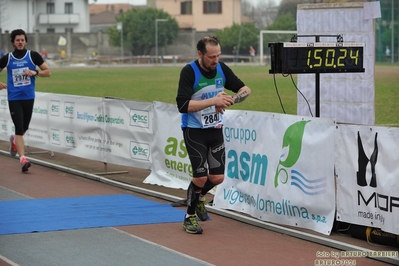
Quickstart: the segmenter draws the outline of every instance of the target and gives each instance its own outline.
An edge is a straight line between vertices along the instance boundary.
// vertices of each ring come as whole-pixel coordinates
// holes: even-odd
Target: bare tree
[[[242,5],[242,11],[244,16],[250,21],[254,23],[257,28],[262,30],[268,25],[272,24],[276,20],[278,10],[278,6],[275,0],[264,1],[260,1],[255,5],[251,3],[251,2],[247,0],[243,0]]]

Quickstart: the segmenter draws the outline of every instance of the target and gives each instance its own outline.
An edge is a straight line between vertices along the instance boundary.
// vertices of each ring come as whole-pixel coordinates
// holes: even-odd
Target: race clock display
[[[269,43],[271,58],[271,68],[269,73],[281,73],[285,74],[296,73],[317,73],[364,72],[363,63],[363,55],[364,43],[346,43],[342,42],[332,43],[324,43],[320,42],[308,43],[284,42],[286,43]]]

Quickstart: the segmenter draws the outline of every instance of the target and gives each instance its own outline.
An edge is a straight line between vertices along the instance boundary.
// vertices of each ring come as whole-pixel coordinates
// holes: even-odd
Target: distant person
[[[94,50],[92,53],[92,59],[95,65],[99,65],[99,61],[97,59],[98,56],[97,51]]]
[[[253,46],[250,46],[249,50],[250,58],[250,62],[254,62],[256,53],[256,51]]]
[[[4,56],[5,54],[5,53],[4,49],[0,47],[0,58]]]
[[[58,49],[58,52],[59,50],[61,60],[64,61],[66,58],[66,51],[63,49]]]
[[[386,56],[386,60],[389,61],[391,56],[391,52],[388,46],[386,46],[385,54]]]
[[[187,190],[187,213],[184,218],[183,227],[187,233],[196,234],[202,234],[203,231],[196,219],[203,221],[207,220],[207,211],[205,207],[207,193],[215,186],[222,183],[224,179],[225,163],[225,147],[223,133],[223,115],[225,108],[243,101],[251,94],[250,88],[243,83],[225,63],[219,61],[221,53],[221,47],[217,38],[212,36],[205,36],[197,42],[197,51],[198,59],[184,66],[180,73],[176,100],[178,109],[181,114],[181,127],[186,147],[193,171],[191,182]],[[232,97],[223,91],[227,89],[235,93]]]
[[[12,45],[15,47],[13,53],[8,53],[0,59],[0,72],[6,68],[7,84],[0,82],[0,89],[7,89],[8,104],[10,113],[14,126],[15,135],[10,135],[10,152],[11,156],[19,155],[22,172],[26,172],[30,168],[31,164],[25,156],[25,146],[23,137],[29,127],[33,111],[35,95],[35,85],[36,77],[50,77],[51,73],[46,63],[38,52],[25,49],[28,39],[25,32],[21,29],[16,29],[11,32],[10,36]]]
[[[60,64],[61,66],[63,65],[65,60],[66,60],[66,51],[63,49],[58,49],[58,50],[60,54],[60,60],[61,58],[60,62],[61,60]]]
[[[41,52],[41,55],[44,61],[46,61],[48,57],[48,54],[46,50],[45,49],[44,47]]]
[[[66,58],[66,52],[63,48],[60,52],[60,56],[62,60],[65,60]]]
[[[233,60],[235,62],[237,62],[237,50],[236,46],[233,46],[232,50]]]

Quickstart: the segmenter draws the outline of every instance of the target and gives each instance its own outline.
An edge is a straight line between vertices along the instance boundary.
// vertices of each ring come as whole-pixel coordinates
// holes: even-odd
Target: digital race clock
[[[286,42],[284,43],[269,43],[271,55],[271,68],[269,73],[281,73],[285,74],[294,73],[317,73],[364,72],[363,63],[363,55],[364,43],[346,43],[342,42],[332,43],[324,43],[320,42],[306,43]]]

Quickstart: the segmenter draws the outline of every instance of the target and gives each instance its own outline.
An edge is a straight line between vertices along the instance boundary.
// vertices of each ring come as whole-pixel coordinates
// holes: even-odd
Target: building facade
[[[75,33],[84,33],[90,32],[90,9],[88,0],[0,0],[0,28],[2,33],[18,28],[24,29],[28,33],[64,33],[68,31]],[[196,0],[189,1],[183,0],[147,0],[147,7],[161,9],[169,14],[176,19],[181,29],[194,29],[197,31],[205,31],[222,29],[233,25],[241,23],[241,0],[216,0],[211,1],[205,0],[200,1]],[[126,11],[126,7],[122,8],[118,5],[115,11]],[[115,6],[111,4],[106,6]]]
[[[42,33],[64,33],[68,31],[79,33],[90,32],[90,21],[88,0],[0,0],[0,28],[2,32],[11,31],[18,28],[23,29],[28,33],[33,33],[37,32]]]
[[[86,57],[91,55],[94,50],[100,55],[106,54],[113,55],[120,54],[119,47],[113,47],[109,42],[106,28],[115,25],[117,16],[133,8],[156,8],[168,13],[177,20],[180,30],[179,37],[173,45],[163,48],[162,54],[182,54],[195,57],[195,45],[199,37],[206,33],[241,23],[241,0],[220,0],[216,1],[198,0],[193,1],[173,0],[147,0],[147,6],[134,6],[123,4],[89,4],[88,0],[0,0],[0,45],[6,52],[10,52],[13,48],[9,40],[9,35],[12,30],[19,28],[24,29],[29,36],[29,49],[39,50],[46,49],[49,54],[57,55],[60,46],[59,39],[67,40],[62,48],[66,50],[68,57]]]
[[[241,24],[241,0],[214,0],[210,1],[206,0],[189,0],[191,1],[183,0],[147,0],[147,6],[163,10],[177,20],[180,29],[194,29],[197,31],[210,31],[219,30],[233,25],[234,24]]]

